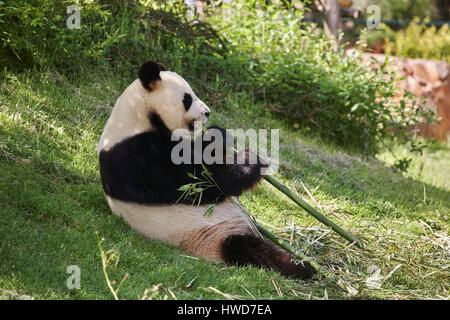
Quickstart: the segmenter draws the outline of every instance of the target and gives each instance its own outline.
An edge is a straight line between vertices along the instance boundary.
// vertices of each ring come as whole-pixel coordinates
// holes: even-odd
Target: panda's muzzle
[[[207,123],[209,115],[210,115],[210,110],[208,106],[200,100],[196,100],[189,110],[187,116],[191,118],[193,120],[190,120],[189,125],[189,129],[192,130],[195,126],[195,122],[200,122],[203,124]]]

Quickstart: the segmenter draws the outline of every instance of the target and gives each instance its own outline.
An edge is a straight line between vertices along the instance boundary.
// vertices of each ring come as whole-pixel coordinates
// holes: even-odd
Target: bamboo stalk
[[[346,231],[329,219],[307,203],[296,194],[272,176],[264,176],[265,180],[271,184],[283,193],[315,218],[330,228],[337,233],[342,237],[351,243],[354,243],[359,249],[364,249],[362,241],[357,238],[350,233]]]

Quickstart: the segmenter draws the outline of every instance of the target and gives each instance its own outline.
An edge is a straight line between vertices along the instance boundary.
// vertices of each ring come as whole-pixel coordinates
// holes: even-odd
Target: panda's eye
[[[183,103],[186,110],[187,111],[188,111],[192,104],[193,99],[192,98],[191,94],[187,93],[184,94]]]

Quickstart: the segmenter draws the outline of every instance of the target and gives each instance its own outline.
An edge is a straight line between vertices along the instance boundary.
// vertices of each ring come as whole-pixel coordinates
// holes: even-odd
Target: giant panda
[[[245,191],[256,185],[261,178],[261,168],[266,165],[260,160],[255,164],[174,164],[171,158],[171,151],[175,143],[171,134],[178,129],[193,130],[194,121],[206,122],[211,110],[194,93],[188,82],[176,73],[166,70],[161,64],[149,61],[144,63],[138,71],[138,79],[131,83],[119,97],[105,126],[98,145],[100,175],[106,200],[112,212],[124,219],[132,228],[148,238],[162,241],[185,250],[189,254],[211,261],[240,266],[251,265],[275,270],[285,276],[304,279],[310,278],[315,270],[306,262],[296,262],[292,256],[260,235],[236,198]],[[182,197],[180,187],[189,184],[202,167],[207,168],[217,185],[204,191],[200,203],[193,204],[191,199]],[[216,205],[210,215],[204,214],[214,200]],[[244,150],[235,157],[247,157],[249,152]],[[226,136],[226,130],[214,126]]]

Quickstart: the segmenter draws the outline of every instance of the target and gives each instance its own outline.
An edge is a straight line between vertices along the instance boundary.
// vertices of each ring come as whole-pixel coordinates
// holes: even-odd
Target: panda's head
[[[171,133],[180,128],[182,133],[189,137],[196,121],[207,122],[210,110],[194,93],[189,84],[180,76],[174,72],[166,71],[163,66],[155,62],[146,62],[139,68],[138,78],[128,86],[118,99],[106,124],[98,146],[98,151],[107,150],[126,139],[142,133],[159,129],[154,122],[156,118],[162,121],[157,121],[157,125],[163,124]]]
[[[141,66],[138,74],[141,85],[144,88],[143,95],[145,106],[149,113],[153,112],[159,115],[162,120],[169,130],[173,131],[177,129],[185,129],[194,130],[194,122],[199,121],[203,123],[207,121],[210,111],[206,104],[197,97],[188,83],[180,76],[174,72],[166,71],[164,67],[156,62],[148,61]]]

